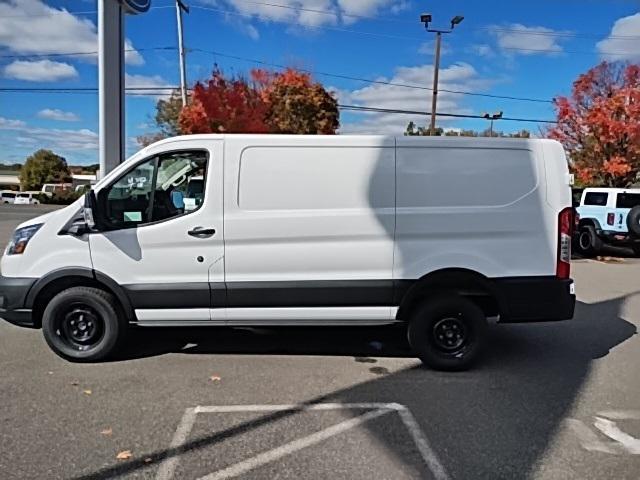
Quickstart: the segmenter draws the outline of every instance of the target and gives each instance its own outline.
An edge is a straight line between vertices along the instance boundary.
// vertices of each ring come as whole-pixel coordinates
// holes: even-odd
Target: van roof
[[[263,141],[272,139],[285,140],[295,140],[302,142],[312,139],[346,143],[362,141],[370,142],[375,141],[381,142],[394,140],[399,143],[406,145],[415,145],[430,144],[439,145],[472,144],[485,147],[502,148],[512,148],[514,144],[527,145],[534,142],[557,143],[555,140],[545,139],[499,138],[478,137],[416,136],[372,135],[292,135],[270,134],[196,134],[171,137],[160,140],[150,145],[144,149],[178,141],[196,142],[206,140],[222,140],[226,138],[232,138],[253,139]]]

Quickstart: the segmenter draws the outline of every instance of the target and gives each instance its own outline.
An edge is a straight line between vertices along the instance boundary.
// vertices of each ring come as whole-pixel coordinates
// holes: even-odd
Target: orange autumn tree
[[[314,82],[309,74],[290,69],[276,73],[255,69],[251,71],[250,81],[240,78],[227,79],[220,69],[215,69],[210,80],[205,83],[198,82],[193,89],[190,105],[182,109],[179,119],[180,130],[182,134],[205,133],[281,133],[304,134],[334,134],[339,125],[339,115],[336,100],[321,84]]]
[[[269,107],[265,119],[272,132],[278,133],[301,134],[334,134],[339,126],[339,114],[337,100],[319,83],[313,81],[311,75],[288,67],[284,72],[272,73],[262,70],[252,70],[252,77],[262,85],[262,96]]]
[[[181,110],[179,118],[180,131],[184,134],[209,133],[266,133],[270,130],[265,121],[268,107],[255,83],[250,83],[242,78],[236,78],[226,79],[222,71],[216,67],[211,77],[206,83],[196,82],[191,95],[191,102]]]
[[[635,65],[603,62],[582,75],[574,82],[571,97],[558,97],[555,101],[558,125],[548,131],[548,136],[561,142],[568,153],[572,164],[572,168],[581,184],[586,185],[617,187],[628,187],[639,179],[640,173],[640,65]]]

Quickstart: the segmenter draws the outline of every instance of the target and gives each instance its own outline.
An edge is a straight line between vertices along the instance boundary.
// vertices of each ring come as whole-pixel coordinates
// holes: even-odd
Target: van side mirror
[[[91,230],[101,230],[102,223],[100,220],[100,214],[97,208],[97,201],[95,193],[93,190],[91,190],[84,194],[84,203],[83,212],[84,220],[87,226]]]

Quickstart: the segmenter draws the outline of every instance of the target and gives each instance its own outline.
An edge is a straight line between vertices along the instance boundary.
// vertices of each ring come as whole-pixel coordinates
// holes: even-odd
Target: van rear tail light
[[[574,209],[573,214],[574,219],[573,226],[573,232],[577,232],[579,229],[580,216],[578,212]]]
[[[573,229],[572,229],[574,221],[572,208],[565,208],[560,213],[558,219],[558,247],[557,260],[556,277],[563,279],[570,279],[571,244]]]
[[[608,213],[607,218],[607,224],[611,226],[613,226],[615,222],[615,213]]]

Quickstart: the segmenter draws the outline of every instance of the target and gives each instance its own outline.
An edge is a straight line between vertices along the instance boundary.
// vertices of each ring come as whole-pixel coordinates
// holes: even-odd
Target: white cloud
[[[78,77],[78,72],[72,65],[62,62],[47,60],[28,61],[22,60],[17,60],[4,67],[4,76],[9,78],[28,81],[43,82],[49,82],[70,79]]]
[[[141,54],[134,48],[132,43],[129,39],[125,39],[124,50],[125,48],[125,62],[127,65],[138,66],[142,65],[145,63],[143,58]]]
[[[6,130],[17,129],[22,128],[26,126],[26,123],[24,121],[12,119],[8,119],[4,117],[0,117],[0,130]]]
[[[610,60],[625,60],[636,61],[640,60],[640,12],[636,14],[618,19],[613,26],[610,35],[605,39],[597,43],[596,47],[603,59]],[[635,37],[633,38],[624,38],[626,37]],[[611,55],[612,51],[615,55]]]
[[[71,122],[79,121],[80,119],[75,113],[71,112],[67,112],[57,109],[47,109],[40,110],[37,114],[38,119],[39,118],[51,120]]]
[[[63,8],[59,10],[49,6],[39,0],[9,0],[0,2],[0,47],[4,47],[18,54],[29,55],[86,52],[96,52],[98,46],[96,26],[92,21],[75,16]],[[139,52],[134,51],[125,53],[125,59],[128,64],[139,65],[144,62]],[[73,56],[74,59],[94,62],[97,56],[91,54],[83,56]],[[130,48],[134,48],[128,39],[125,44]]]
[[[341,12],[352,15],[356,15],[371,16],[376,14],[385,7],[396,8],[406,8],[404,1],[384,0],[338,0],[337,2],[340,8]]]
[[[20,144],[31,145],[36,144],[41,148],[45,148],[60,151],[67,151],[72,152],[77,151],[96,150],[98,147],[98,134],[92,130],[86,129],[49,129],[37,127],[32,127],[22,121],[9,119],[0,117],[0,130],[10,130],[16,132],[16,142]]]
[[[409,88],[393,85],[373,84],[350,92],[338,91],[338,97],[342,103],[349,103],[361,106],[427,112],[431,110],[431,90]],[[462,104],[464,97],[441,90],[483,91],[492,85],[494,81],[481,78],[473,66],[465,63],[458,63],[440,70],[438,104],[437,111],[443,113],[469,114],[473,112]],[[423,127],[428,121],[427,115],[414,115],[395,113],[363,113],[357,115],[363,120],[342,124],[341,133],[379,133],[402,134],[410,120]],[[433,74],[433,65],[424,65],[411,67],[398,67],[392,79],[382,78],[376,80],[405,85],[413,85],[430,88]],[[438,122],[449,121],[446,117],[439,117]]]
[[[420,45],[418,49],[418,53],[430,56],[434,56],[435,52],[435,41],[431,40],[424,42]],[[447,55],[451,53],[452,49],[450,45],[446,41],[441,43],[441,56]]]
[[[396,14],[410,7],[408,0],[279,0],[270,4],[255,3],[244,0],[201,0],[201,3],[212,5],[216,7],[230,7],[243,15],[254,17],[260,21],[289,23],[309,27],[318,27],[327,25],[350,24],[358,21],[357,16],[373,16],[384,10]],[[248,29],[244,29],[246,33],[254,38],[258,32]]]
[[[471,52],[481,57],[485,57],[487,58],[494,57],[495,53],[493,49],[490,45],[486,44],[477,44],[471,46],[470,49]]]
[[[125,87],[128,88],[138,89],[140,90],[129,91],[129,94],[134,95],[138,94],[141,95],[150,96],[149,98],[169,96],[172,90],[160,87],[173,87],[170,83],[158,75],[149,76],[136,74],[132,75],[127,73],[125,75]]]
[[[559,42],[563,40],[563,37],[556,34],[568,33],[564,31],[555,31],[549,28],[538,26],[529,27],[518,23],[504,25],[494,25],[489,28],[489,32],[496,40],[498,48],[511,55],[528,55],[543,54],[552,55],[561,53],[563,49]]]

